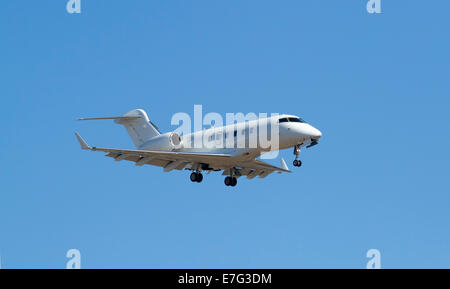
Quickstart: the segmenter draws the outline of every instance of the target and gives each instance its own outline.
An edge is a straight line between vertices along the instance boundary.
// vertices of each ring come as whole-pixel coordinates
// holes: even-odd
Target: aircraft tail
[[[78,120],[93,120],[112,119],[117,123],[123,125],[126,129],[137,149],[138,148],[147,141],[152,138],[160,135],[158,128],[150,121],[145,111],[141,109],[136,109],[126,113],[125,115],[117,117],[88,118],[82,118]]]

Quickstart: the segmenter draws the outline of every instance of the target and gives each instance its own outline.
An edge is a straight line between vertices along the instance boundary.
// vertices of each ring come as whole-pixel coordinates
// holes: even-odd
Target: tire
[[[196,182],[197,180],[197,175],[194,171],[192,174],[191,172],[190,179],[192,182]]]
[[[231,186],[233,186],[233,187],[237,185],[237,180],[234,176],[231,180]]]
[[[232,184],[232,180],[231,177],[226,177],[224,181],[224,182],[226,186],[230,186]]]
[[[200,183],[200,181],[201,183],[203,179],[203,175],[200,173],[198,173],[196,177],[196,182]]]

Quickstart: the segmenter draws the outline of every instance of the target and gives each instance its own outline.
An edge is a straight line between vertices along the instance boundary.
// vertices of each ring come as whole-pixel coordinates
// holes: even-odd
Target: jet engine
[[[171,151],[180,148],[182,142],[181,138],[179,134],[175,132],[170,132],[155,137],[149,140],[142,145],[142,148],[149,150],[162,150],[167,151],[167,150]]]

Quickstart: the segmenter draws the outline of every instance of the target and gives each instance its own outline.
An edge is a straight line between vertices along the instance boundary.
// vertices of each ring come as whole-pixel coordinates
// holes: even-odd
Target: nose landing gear
[[[300,145],[296,145],[294,148],[295,160],[293,161],[293,165],[296,167],[300,167],[302,164],[302,162],[303,161],[299,160],[299,156],[301,151],[300,149]]]

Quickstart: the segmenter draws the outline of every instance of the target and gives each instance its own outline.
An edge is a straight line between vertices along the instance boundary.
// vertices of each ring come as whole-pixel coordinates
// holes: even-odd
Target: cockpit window
[[[306,123],[303,119],[296,117],[290,117],[288,118],[281,118],[279,119],[279,123],[292,122],[302,123]]]
[[[294,122],[305,123],[305,121],[303,119],[299,118],[288,118],[289,120],[289,122]]]

